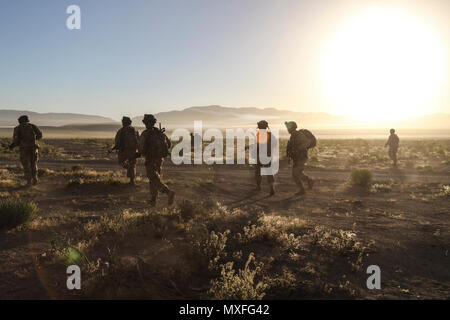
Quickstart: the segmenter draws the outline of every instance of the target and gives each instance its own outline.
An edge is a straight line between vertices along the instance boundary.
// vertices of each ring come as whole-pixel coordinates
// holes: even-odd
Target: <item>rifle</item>
[[[159,129],[163,134],[165,132],[165,128],[161,128],[161,122],[159,122]]]
[[[118,150],[118,146],[114,146],[114,147],[108,150],[107,153],[109,156],[114,150]]]

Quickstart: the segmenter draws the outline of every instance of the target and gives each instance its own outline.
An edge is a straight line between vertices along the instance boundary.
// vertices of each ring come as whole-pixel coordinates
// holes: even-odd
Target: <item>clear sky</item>
[[[216,104],[235,107],[273,107],[303,112],[326,112],[338,114],[358,113],[363,116],[371,116],[379,105],[385,105],[377,111],[391,111],[391,101],[400,106],[395,115],[411,112],[418,114],[449,112],[450,1],[443,0],[417,1],[206,0],[15,0],[0,2],[0,109],[24,109],[40,112],[69,112],[105,115],[118,119],[123,113],[132,116],[194,106]],[[66,7],[75,3],[81,7],[81,30],[67,30],[66,25]],[[362,61],[352,56],[355,52],[361,57],[369,57]],[[401,68],[390,75],[390,70],[395,69],[400,60]],[[407,83],[397,89],[397,83]],[[413,94],[406,100],[409,91]],[[380,57],[386,59],[373,62]]]

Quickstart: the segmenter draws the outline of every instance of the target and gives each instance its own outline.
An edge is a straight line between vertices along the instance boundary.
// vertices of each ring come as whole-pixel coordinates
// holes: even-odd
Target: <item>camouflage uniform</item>
[[[267,135],[266,137],[262,136],[260,138],[260,131],[258,131],[256,136],[257,144],[257,162],[255,166],[255,179],[257,186],[257,191],[261,190],[262,175],[261,174],[261,168],[266,167],[270,167],[271,165],[270,163],[265,165],[260,162],[259,156],[259,152],[260,144],[265,143],[267,143],[267,156],[270,157],[271,155],[271,133],[267,131]],[[273,185],[274,185],[274,176],[272,175],[267,175],[267,181],[270,187],[270,192],[272,195],[275,193]]]
[[[398,165],[397,164],[397,153],[399,145],[399,140],[398,136],[394,133],[391,133],[389,137],[387,142],[386,142],[385,146],[389,146],[388,153],[388,155],[393,162],[394,166]]]
[[[149,184],[152,204],[155,202],[158,194],[158,192],[166,193],[170,195],[171,191],[166,184],[161,181],[161,175],[163,160],[165,159],[161,158],[153,157],[149,152],[148,145],[152,143],[152,131],[159,130],[157,127],[148,128],[141,134],[139,144],[139,149],[141,153],[145,158],[145,165],[147,176],[149,180]],[[171,144],[170,140],[166,136],[166,142],[170,149]]]
[[[40,140],[42,138],[42,134],[38,127],[28,122],[23,122],[14,128],[13,141],[11,148],[19,145],[20,151],[20,160],[23,167],[26,180],[28,185],[31,185],[31,183],[36,184],[38,180],[37,175],[38,169],[37,165],[38,159],[38,145],[36,144],[36,140]]]
[[[308,139],[301,131],[296,130],[291,133],[291,135],[287,145],[287,156],[293,160],[292,175],[294,181],[299,188],[299,193],[303,194],[305,191],[302,182],[302,180],[306,182],[311,189],[313,180],[303,173],[308,158],[307,151],[307,147],[310,142]]]
[[[127,175],[130,179],[130,183],[134,184],[135,177],[136,157],[136,153],[138,148],[139,134],[137,130],[133,126],[127,125],[119,129],[115,137],[115,145],[112,149],[118,149],[118,161],[121,166],[127,170]]]

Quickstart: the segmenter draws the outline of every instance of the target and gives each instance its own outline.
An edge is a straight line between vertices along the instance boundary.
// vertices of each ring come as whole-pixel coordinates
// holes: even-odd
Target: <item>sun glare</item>
[[[335,113],[351,115],[370,121],[378,121],[385,118],[396,119],[411,117],[432,112],[433,106],[443,88],[443,82],[446,62],[441,44],[437,35],[420,19],[398,9],[371,8],[345,25],[332,36],[326,45],[322,61],[322,87],[327,103]]]

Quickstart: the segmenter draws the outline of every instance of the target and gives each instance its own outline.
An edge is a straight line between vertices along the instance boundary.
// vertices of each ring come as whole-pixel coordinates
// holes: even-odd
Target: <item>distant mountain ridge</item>
[[[361,128],[380,127],[380,124],[375,125],[369,122],[366,123],[348,116],[334,115],[321,112],[299,112],[284,110],[279,110],[275,108],[262,108],[248,107],[236,108],[213,105],[211,106],[191,107],[178,111],[172,111],[156,113],[155,116],[162,125],[170,129],[182,127],[191,128],[195,120],[202,120],[204,127],[226,128],[241,127],[255,127],[257,121],[264,119],[267,120],[272,128],[283,128],[285,121],[293,120],[298,122],[299,126],[314,128],[331,128],[335,129],[350,128]],[[404,120],[394,120],[386,119],[382,125],[386,127],[433,129],[450,129],[450,114],[435,114]],[[133,122],[140,127],[143,116],[133,117]]]
[[[325,113],[304,113],[285,110],[280,110],[273,108],[262,108],[248,107],[236,108],[213,105],[211,106],[195,107],[191,107],[178,111],[173,111],[156,113],[155,116],[164,126],[169,128],[182,127],[192,127],[194,121],[201,120],[205,127],[229,128],[238,127],[255,127],[257,121],[264,119],[273,124],[274,127],[282,126],[285,120],[294,120],[306,124],[325,124],[329,126],[339,126],[348,122],[345,116],[332,115]],[[143,116],[133,117],[133,123],[141,123]]]
[[[450,114],[436,114],[398,121],[386,119],[381,123],[374,124],[345,116],[328,114],[321,112],[298,112],[273,108],[266,108],[244,107],[238,108],[213,105],[209,106],[199,106],[189,107],[182,110],[177,110],[155,113],[157,120],[162,123],[162,126],[170,130],[177,128],[192,129],[195,120],[202,120],[204,128],[244,128],[255,127],[257,121],[264,119],[268,121],[271,128],[284,128],[283,122],[292,120],[297,121],[300,127],[305,127],[313,129],[368,129],[376,127],[390,128],[433,129],[443,129],[450,130]],[[28,111],[0,110],[0,126],[9,127],[17,125],[17,118],[23,114],[29,115],[31,122],[41,126],[52,126],[70,130],[91,130],[108,131],[120,126],[120,122],[103,116],[66,113],[40,113]],[[142,127],[143,114],[133,118],[133,126]],[[150,109],[147,113],[151,113]]]
[[[0,110],[0,126],[14,126],[18,124],[17,119],[22,115],[28,115],[31,121],[36,124],[42,126],[60,126],[76,124],[83,124],[112,123],[116,122],[115,120],[106,117],[94,115],[90,115],[71,113],[39,113],[30,111],[10,110]]]

